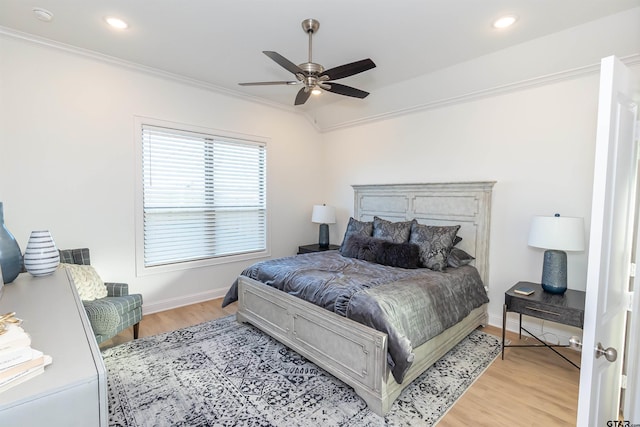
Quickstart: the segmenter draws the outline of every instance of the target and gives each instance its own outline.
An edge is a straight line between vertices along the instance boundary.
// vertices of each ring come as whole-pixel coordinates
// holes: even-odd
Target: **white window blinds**
[[[262,251],[266,249],[266,147],[264,143],[233,139],[143,124],[142,129],[144,260],[144,267],[150,267]]]

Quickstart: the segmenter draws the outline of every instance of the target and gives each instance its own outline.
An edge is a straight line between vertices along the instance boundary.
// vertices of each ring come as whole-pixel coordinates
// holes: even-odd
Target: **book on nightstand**
[[[532,294],[536,291],[533,288],[525,286],[522,286],[515,289],[514,288],[514,293],[527,296]]]

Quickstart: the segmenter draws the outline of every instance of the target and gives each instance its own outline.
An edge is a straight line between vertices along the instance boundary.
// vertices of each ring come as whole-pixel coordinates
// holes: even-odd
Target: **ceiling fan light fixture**
[[[316,86],[317,87],[312,88],[311,90],[311,94],[316,95],[316,96],[321,94],[322,92],[322,90]]]
[[[519,18],[515,15],[505,15],[495,20],[492,25],[494,29],[501,29],[509,27],[515,23],[518,19]]]

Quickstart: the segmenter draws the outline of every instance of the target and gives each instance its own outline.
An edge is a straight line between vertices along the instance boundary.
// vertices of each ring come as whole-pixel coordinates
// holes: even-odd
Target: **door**
[[[637,169],[637,153],[634,135],[637,107],[631,100],[631,72],[614,56],[602,59],[601,70],[595,158],[592,209],[581,366],[578,412],[578,426],[602,426],[618,418],[622,364],[629,284],[635,203],[635,180]],[[611,351],[605,357],[604,350],[610,348],[618,353],[615,359]],[[603,351],[595,350],[600,343]]]
[[[632,425],[640,425],[640,283],[638,280],[640,273],[637,266],[640,266],[640,224],[638,200],[636,200],[636,242],[635,246],[636,258],[636,273],[634,278],[632,307],[627,338],[627,346],[628,353],[625,361],[627,378],[627,387],[625,392],[624,411],[624,418]],[[639,135],[636,128],[636,142]]]

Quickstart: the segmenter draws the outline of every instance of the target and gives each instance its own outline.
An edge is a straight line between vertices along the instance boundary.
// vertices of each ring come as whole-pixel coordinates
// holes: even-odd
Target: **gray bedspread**
[[[259,262],[243,270],[243,275],[288,293],[387,334],[388,338],[388,359],[394,379],[400,384],[414,359],[413,349],[424,343],[460,321],[474,309],[489,301],[477,269],[471,266],[447,269],[441,273],[424,268],[406,269],[386,266],[356,259],[344,257],[337,251],[325,251]],[[224,298],[223,307],[238,300],[237,279]]]

